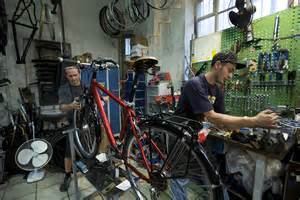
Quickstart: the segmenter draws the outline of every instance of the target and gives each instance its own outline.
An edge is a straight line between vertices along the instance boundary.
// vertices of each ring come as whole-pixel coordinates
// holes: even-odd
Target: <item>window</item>
[[[215,17],[211,17],[200,21],[199,22],[197,25],[198,34],[204,36],[202,35],[207,35],[215,32]]]
[[[235,5],[235,1],[233,0],[219,0],[219,6],[218,10],[219,12],[231,7],[234,7]]]
[[[235,7],[235,0],[197,0],[196,10],[197,36],[200,37],[214,32],[223,30],[233,26],[230,22],[228,15],[230,11],[239,11]],[[256,11],[254,14],[253,19],[257,19],[274,13],[288,8],[288,0],[252,0],[252,2],[256,7]]]
[[[207,15],[213,12],[213,4],[214,0],[198,0],[197,9],[197,16],[202,17]]]
[[[288,8],[288,0],[252,0],[253,3],[256,7],[256,11],[254,14],[254,19],[258,19],[258,18],[266,16],[274,13],[277,12],[281,11],[287,8]]]
[[[237,12],[237,9],[235,8],[233,9],[231,9],[227,11],[223,12],[219,14],[218,15],[218,22],[217,31],[219,31],[229,28],[233,26],[231,23],[229,19],[229,12],[232,11]]]

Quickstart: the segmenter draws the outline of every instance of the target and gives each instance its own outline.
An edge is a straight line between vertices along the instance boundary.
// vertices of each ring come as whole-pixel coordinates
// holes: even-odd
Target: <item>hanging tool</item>
[[[263,70],[264,72],[268,72],[270,70],[270,66],[268,60],[268,53],[266,52],[264,52],[263,57]]]
[[[279,62],[280,58],[280,53],[279,51],[274,49],[272,53],[272,62],[273,60],[272,65],[273,70],[276,74],[276,81],[280,81],[284,78],[282,78],[283,76],[283,72],[280,68],[279,66],[280,60]]]
[[[265,81],[265,75],[263,69],[264,54],[261,52],[260,51],[258,58],[258,69],[259,77],[259,81]]]
[[[273,37],[272,57],[272,69],[275,73],[276,71],[276,80],[280,81],[281,79],[282,81],[282,72],[279,68],[279,62],[280,52],[278,51],[279,47],[279,26],[280,18],[278,14],[275,18],[274,24]]]
[[[279,62],[280,52],[277,50],[273,50],[272,53],[272,67],[275,72],[278,72],[279,68],[278,64]]]
[[[272,80],[272,72],[271,61],[272,57],[271,59],[271,53],[265,52],[264,55],[264,65],[263,69],[265,72],[269,72],[269,80]]]
[[[289,50],[287,49],[280,49],[279,52],[279,59],[278,66],[279,70],[288,70],[289,68],[288,64],[289,54]]]
[[[273,45],[273,50],[278,50],[279,46],[278,42],[279,40],[279,26],[280,18],[278,14],[275,18],[274,24],[273,39],[274,44]]]
[[[289,66],[288,67],[289,50],[287,49],[280,49],[277,51],[276,58],[274,58],[274,53],[273,56],[273,64],[276,68],[276,80],[281,81],[283,78],[283,70],[288,70]]]

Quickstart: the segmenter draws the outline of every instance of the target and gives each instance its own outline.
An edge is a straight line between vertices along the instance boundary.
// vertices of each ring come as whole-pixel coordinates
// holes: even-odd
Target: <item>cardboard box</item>
[[[135,35],[131,37],[131,46],[134,46],[138,44],[148,47],[148,43],[147,38],[146,38],[142,36]]]
[[[143,46],[143,45],[138,44],[136,45],[135,45],[132,47],[130,55],[132,59],[133,58],[147,56],[148,54],[148,48],[147,46]]]

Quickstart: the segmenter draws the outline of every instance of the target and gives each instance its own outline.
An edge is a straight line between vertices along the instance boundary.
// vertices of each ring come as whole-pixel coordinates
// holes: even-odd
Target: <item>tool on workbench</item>
[[[234,131],[226,131],[224,134],[225,139],[226,138],[230,138],[233,132]]]

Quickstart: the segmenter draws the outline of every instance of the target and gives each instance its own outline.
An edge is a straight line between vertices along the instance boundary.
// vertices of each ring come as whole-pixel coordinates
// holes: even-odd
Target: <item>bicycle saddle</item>
[[[136,70],[142,69],[143,70],[149,70],[147,69],[154,67],[157,63],[158,65],[158,60],[154,57],[145,57],[147,56],[139,58],[134,62],[132,67]]]

